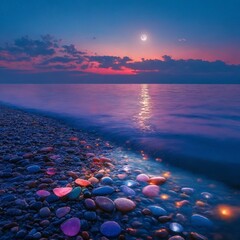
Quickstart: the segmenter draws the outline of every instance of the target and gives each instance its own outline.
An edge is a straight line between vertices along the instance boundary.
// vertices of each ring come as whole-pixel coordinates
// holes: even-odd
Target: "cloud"
[[[185,81],[194,82],[215,81],[216,79],[222,82],[238,81],[240,84],[240,65],[231,65],[219,60],[213,61],[208,61],[200,59],[175,59],[169,55],[165,55],[156,59],[148,59],[134,60],[127,56],[122,57],[118,56],[114,56],[91,54],[80,50],[73,44],[67,45],[49,35],[45,35],[37,39],[32,39],[27,36],[14,40],[13,43],[8,43],[0,47],[0,68],[4,69],[4,77],[8,74],[12,77],[14,75],[18,76],[23,75],[23,79],[28,74],[37,74],[41,75],[45,73],[52,77],[54,75],[59,76],[58,72],[65,72],[64,76],[68,76],[69,81],[74,78],[75,83],[79,77],[78,72],[82,77],[85,72],[84,79],[104,81],[107,79],[106,75],[115,75],[114,78],[109,78],[109,81],[119,81],[124,74],[124,81],[143,82],[154,82]],[[2,81],[2,75],[0,81]]]
[[[121,67],[126,67],[126,64],[131,61],[132,61],[132,59],[126,56],[122,58],[121,57],[113,56],[88,56],[88,60],[91,62],[95,62],[99,63],[99,67],[102,68],[110,68],[116,70],[120,70],[123,68]]]

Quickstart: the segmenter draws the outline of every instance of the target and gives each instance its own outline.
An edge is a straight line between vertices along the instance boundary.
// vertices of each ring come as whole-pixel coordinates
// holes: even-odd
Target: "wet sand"
[[[239,239],[239,208],[235,206],[223,205],[231,196],[216,196],[210,191],[200,192],[193,188],[191,183],[187,186],[182,186],[169,172],[159,169],[159,175],[150,175],[147,169],[140,168],[137,162],[135,167],[125,150],[101,139],[97,134],[82,131],[57,120],[0,105],[0,211],[1,215],[0,226],[0,239],[120,239],[169,239],[173,240],[190,239],[212,239],[216,240]]]

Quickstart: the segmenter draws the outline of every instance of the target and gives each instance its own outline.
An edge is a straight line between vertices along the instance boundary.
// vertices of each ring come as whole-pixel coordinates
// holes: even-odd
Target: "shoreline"
[[[215,207],[222,202],[218,199],[211,199],[211,192],[208,199],[202,194],[189,187],[184,189],[178,186],[167,174],[160,173],[157,180],[151,180],[146,172],[141,172],[137,166],[134,170],[128,166],[134,166],[126,156],[126,152],[106,141],[100,139],[93,133],[89,133],[70,127],[58,120],[32,113],[0,104],[0,149],[1,171],[0,205],[2,219],[0,223],[0,231],[1,239],[104,239],[212,239],[231,239],[240,235],[235,224],[240,221],[238,217],[226,222],[219,219],[214,211]],[[64,224],[67,220],[75,218],[71,224],[77,226],[76,219],[80,219],[81,228],[73,238],[67,238]],[[72,191],[70,196],[57,197],[52,190],[64,187],[71,187]],[[82,179],[91,183],[85,186],[81,181],[77,184],[75,179]],[[66,214],[59,218],[56,211],[61,211]],[[111,221],[104,231],[103,223]],[[148,186],[156,186],[155,189],[147,190]],[[115,151],[119,152],[119,158],[115,157]],[[196,205],[196,198],[202,197]],[[227,232],[230,225],[233,232]],[[100,202],[107,202],[103,207]],[[193,216],[199,214],[201,218]],[[181,206],[176,206],[177,201]],[[96,199],[102,197],[101,201]],[[45,190],[38,193],[39,190]],[[147,189],[145,193],[143,189]]]
[[[4,102],[0,102],[0,105],[13,109],[25,112],[36,115],[40,117],[44,117],[49,118],[66,125],[71,128],[77,129],[76,131],[80,130],[86,133],[94,134],[101,139],[104,135],[104,140],[108,141],[117,146],[121,146],[126,150],[131,149],[131,151],[137,154],[141,153],[143,151],[152,159],[163,158],[166,164],[178,169],[189,172],[191,174],[196,174],[200,176],[205,177],[213,181],[216,181],[232,189],[239,191],[240,189],[239,181],[235,181],[240,178],[240,173],[236,170],[240,167],[238,163],[233,163],[229,164],[224,161],[218,161],[201,157],[200,156],[196,157],[185,155],[178,154],[174,153],[169,150],[164,150],[162,149],[157,151],[156,148],[152,148],[151,143],[144,142],[140,147],[139,141],[132,141],[130,144],[129,136],[123,136],[114,134],[108,135],[110,132],[105,129],[101,129],[92,122],[89,125],[88,119],[82,118],[74,118],[73,116],[64,114],[58,113],[37,109],[14,105],[9,103]],[[220,173],[224,172],[224,174]]]

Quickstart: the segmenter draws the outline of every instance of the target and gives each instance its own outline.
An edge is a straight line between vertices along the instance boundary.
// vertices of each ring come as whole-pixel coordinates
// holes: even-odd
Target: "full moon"
[[[148,38],[146,34],[142,34],[140,37],[141,40],[143,41],[147,41],[147,37]]]

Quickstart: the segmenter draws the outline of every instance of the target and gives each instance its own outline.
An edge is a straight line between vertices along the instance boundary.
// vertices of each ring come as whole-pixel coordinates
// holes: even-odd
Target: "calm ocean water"
[[[161,158],[166,164],[170,164],[220,180],[236,187],[240,187],[240,85],[168,85],[164,84],[154,85],[137,85],[0,85],[0,101],[21,107],[48,112],[64,119],[70,123],[97,132],[107,139],[118,142],[120,144],[137,151],[144,150],[149,157]]]

